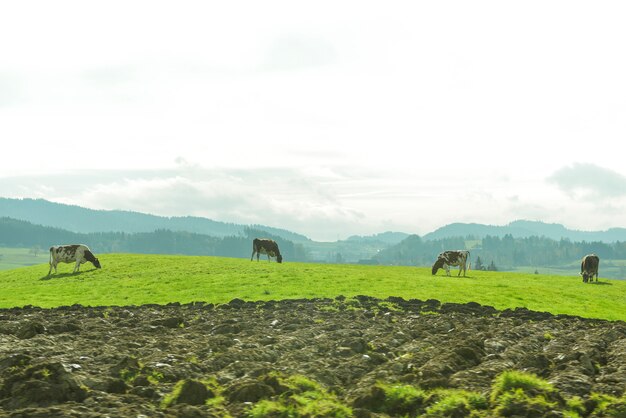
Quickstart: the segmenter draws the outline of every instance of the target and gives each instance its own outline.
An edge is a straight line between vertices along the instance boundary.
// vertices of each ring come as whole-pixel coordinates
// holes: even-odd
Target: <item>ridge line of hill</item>
[[[208,218],[193,216],[180,216],[170,217],[123,210],[98,210],[53,202],[43,199],[33,199],[29,198],[17,199],[0,197],[0,215],[41,225],[61,228],[69,231],[86,233],[95,232],[151,232],[164,229],[205,234],[216,237],[224,237],[245,234],[245,228],[251,228],[266,231],[273,235],[297,243],[313,243],[314,241],[304,235],[281,228],[257,224],[248,225],[216,221]],[[565,238],[574,241],[597,241],[607,243],[626,241],[626,228],[615,227],[602,231],[583,231],[569,229],[560,224],[523,220],[517,220],[504,225],[490,225],[475,223],[450,223],[422,236],[423,240],[433,240],[458,237],[471,237],[479,239],[489,236],[500,237],[510,235],[514,238],[525,238],[533,236],[544,237],[558,241]],[[390,245],[394,245],[409,237],[410,233],[388,231],[369,236],[353,235],[342,241],[377,241]]]

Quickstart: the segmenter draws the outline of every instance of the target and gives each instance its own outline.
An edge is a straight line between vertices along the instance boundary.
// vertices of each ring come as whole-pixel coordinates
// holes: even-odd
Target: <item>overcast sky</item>
[[[0,196],[41,198],[98,209],[124,209],[163,215],[197,215],[228,222],[259,223],[289,229],[322,241],[392,230],[424,234],[453,221],[504,224],[519,218],[561,223],[572,229],[595,230],[626,226],[626,53],[626,3],[622,1],[317,1],[22,1],[0,2]]]

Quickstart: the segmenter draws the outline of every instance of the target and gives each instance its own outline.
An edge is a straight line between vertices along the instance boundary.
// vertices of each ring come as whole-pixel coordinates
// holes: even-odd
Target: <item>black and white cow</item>
[[[50,249],[50,261],[49,259],[50,269],[48,275],[49,276],[54,268],[56,275],[57,271],[57,265],[62,262],[65,263],[70,263],[75,262],[73,273],[79,272],[80,265],[88,261],[92,263],[97,269],[101,268],[101,265],[99,261],[87,246],[82,244],[73,244],[71,245],[66,245],[52,246]]]
[[[445,251],[439,254],[435,262],[432,267],[432,275],[435,275],[440,268],[444,268],[447,276],[450,276],[450,266],[459,266],[459,271],[458,276],[460,276],[462,270],[465,277],[466,273],[466,269],[468,260],[470,256],[470,252],[465,250],[459,250],[457,251]]]
[[[268,257],[268,261],[270,261],[270,257],[276,257],[277,263],[282,263],[282,256],[279,251],[278,244],[274,241],[270,239],[263,239],[255,238],[253,241],[253,249],[251,258],[251,262],[253,259],[256,252],[258,262],[260,254],[266,254]]]
[[[590,254],[584,256],[581,263],[581,275],[584,282],[593,281],[593,277],[595,274],[596,282],[598,281],[599,257],[594,254]]]

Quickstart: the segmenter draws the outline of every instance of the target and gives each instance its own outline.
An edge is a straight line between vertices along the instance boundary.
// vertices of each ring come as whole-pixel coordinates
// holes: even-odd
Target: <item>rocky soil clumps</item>
[[[620,416],[626,389],[626,323],[588,319],[516,309],[500,311],[488,306],[390,298],[382,300],[364,296],[343,298],[250,302],[237,299],[221,305],[202,303],[113,307],[84,307],[78,305],[53,309],[30,307],[0,310],[0,417],[95,417],[118,416],[139,417],[310,416],[360,417],[411,416],[562,416],[563,409],[582,416]],[[528,375],[544,383],[527,383]],[[522,377],[506,374],[512,371],[524,372]]]

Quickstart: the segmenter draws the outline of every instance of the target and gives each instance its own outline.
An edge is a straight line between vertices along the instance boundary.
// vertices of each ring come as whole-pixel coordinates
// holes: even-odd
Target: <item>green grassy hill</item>
[[[0,247],[0,270],[7,270],[43,263],[47,263],[49,259],[49,254],[48,249],[44,250],[32,248],[31,249],[25,248],[14,248]]]
[[[584,284],[578,276],[541,275],[504,272],[469,271],[468,277],[446,277],[442,270],[434,278],[428,268],[294,263],[282,264],[216,257],[124,254],[101,254],[99,258],[104,268],[97,270],[89,263],[82,265],[80,274],[72,274],[73,264],[60,264],[58,274],[47,277],[48,264],[41,264],[0,272],[0,308],[19,307],[29,305],[48,307],[77,304],[91,306],[157,304],[199,301],[223,303],[236,298],[247,300],[259,300],[368,295],[380,298],[398,296],[407,299],[437,299],[443,302],[463,303],[472,301],[502,309],[524,307],[532,310],[614,320],[626,320],[626,281],[601,279],[599,284]]]

